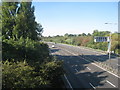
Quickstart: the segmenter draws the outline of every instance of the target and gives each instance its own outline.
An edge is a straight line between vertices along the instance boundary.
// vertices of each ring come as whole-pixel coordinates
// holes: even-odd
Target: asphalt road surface
[[[92,89],[100,88],[102,89],[109,88],[113,90],[118,90],[120,84],[118,84],[119,82],[120,77],[117,75],[106,70],[102,67],[98,65],[95,63],[93,62],[95,61],[108,63],[108,64],[110,63],[114,68],[118,69],[119,66],[118,61],[119,58],[114,56],[111,57],[111,60],[108,59],[108,55],[107,55],[103,52],[94,51],[93,49],[88,49],[81,47],[72,46],[63,44],[55,44],[55,47],[53,48],[51,47],[53,43],[47,43],[49,46],[51,54],[58,57],[59,59],[64,61],[64,68],[66,72],[64,76],[64,82],[66,82],[66,87],[71,89],[74,90],[74,88],[94,88]]]

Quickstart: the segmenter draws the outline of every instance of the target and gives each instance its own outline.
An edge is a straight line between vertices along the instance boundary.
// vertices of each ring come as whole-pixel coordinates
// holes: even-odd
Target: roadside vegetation
[[[48,88],[61,87],[61,83],[59,83],[61,79],[60,77],[64,72],[62,67],[63,63],[62,61],[59,61],[54,57],[49,54],[49,50],[48,45],[42,42],[41,39],[42,34],[43,30],[42,25],[37,23],[35,20],[34,12],[35,8],[36,7],[32,6],[32,2],[2,2],[2,7],[0,8],[2,11],[2,19],[1,17],[2,23],[2,88],[11,88],[9,89],[16,88]]]
[[[102,51],[107,51],[108,47],[108,43],[106,42],[94,42],[94,36],[109,36],[110,32],[108,31],[102,31],[94,30],[92,34],[88,33],[88,34],[83,33],[81,34],[69,34],[67,33],[63,36],[58,35],[51,37],[52,36],[47,37],[43,37],[43,40],[46,41],[51,42],[62,43],[74,45],[78,46],[82,46],[89,47],[95,49],[104,50]],[[112,33],[111,39],[112,37],[111,51],[114,51],[115,54],[120,54],[120,45],[119,40],[120,42],[119,36],[120,38],[120,33],[119,33],[115,32],[117,33]]]

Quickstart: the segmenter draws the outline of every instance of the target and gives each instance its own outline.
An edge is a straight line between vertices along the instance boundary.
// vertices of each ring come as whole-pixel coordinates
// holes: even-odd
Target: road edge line
[[[106,82],[107,82],[114,87],[117,87],[115,85],[110,82],[111,81],[106,80]]]
[[[71,89],[73,90],[73,89],[70,83],[65,74],[64,75],[64,76]]]
[[[90,86],[92,86],[95,90],[96,88],[90,83],[89,82]]]

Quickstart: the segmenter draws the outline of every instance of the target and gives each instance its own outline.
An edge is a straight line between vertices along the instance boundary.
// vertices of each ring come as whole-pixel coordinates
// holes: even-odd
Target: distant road
[[[112,73],[108,71],[104,70],[104,68],[100,67],[96,64],[95,65],[94,61],[90,61],[90,59],[97,61],[102,62],[110,63],[117,69],[116,65],[118,64],[118,57],[112,56],[112,58],[110,62],[109,62],[108,57],[108,56],[103,53],[95,51],[93,51],[90,49],[84,49],[80,47],[73,46],[62,44],[55,44],[55,48],[53,48],[51,47],[53,43],[48,43],[52,56],[53,55],[57,56],[59,59],[64,61],[64,68],[66,72],[65,76],[64,74],[64,79],[67,87],[72,89],[77,88],[94,88],[92,89],[101,88],[113,88],[112,90],[119,90],[114,88],[119,88],[118,87],[118,80],[120,77],[119,77],[113,73]]]

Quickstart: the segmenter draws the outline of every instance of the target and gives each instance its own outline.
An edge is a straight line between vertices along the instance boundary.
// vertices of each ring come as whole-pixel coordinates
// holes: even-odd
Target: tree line
[[[94,37],[97,36],[104,36],[102,37],[107,36],[109,37],[110,36],[110,32],[108,31],[104,31],[94,30],[92,34],[88,33],[88,34],[83,33],[81,34],[70,34],[66,33],[66,34],[59,36],[61,35],[52,36],[54,37],[49,36],[47,37],[43,37],[44,40],[47,41],[51,42],[62,43],[74,45],[81,46],[89,47],[94,49],[98,49],[102,50],[107,51],[108,47],[108,42],[94,42]],[[115,54],[120,54],[120,45],[119,41],[120,33],[114,32],[116,33],[112,33],[111,37],[112,41],[111,46],[111,51],[114,51]]]
[[[2,5],[0,8],[1,11],[2,9],[2,13],[0,15],[2,23],[1,22],[2,30],[2,88],[11,88],[9,89],[16,88],[47,88],[60,87],[61,84],[59,84],[60,80],[61,80],[60,77],[63,73],[64,71],[62,68],[62,61],[58,61],[57,58],[54,57],[49,54],[49,50],[48,45],[41,41],[40,42],[43,30],[43,29],[42,25],[36,22],[34,12],[36,7],[32,6],[32,2],[6,2],[2,1]]]

